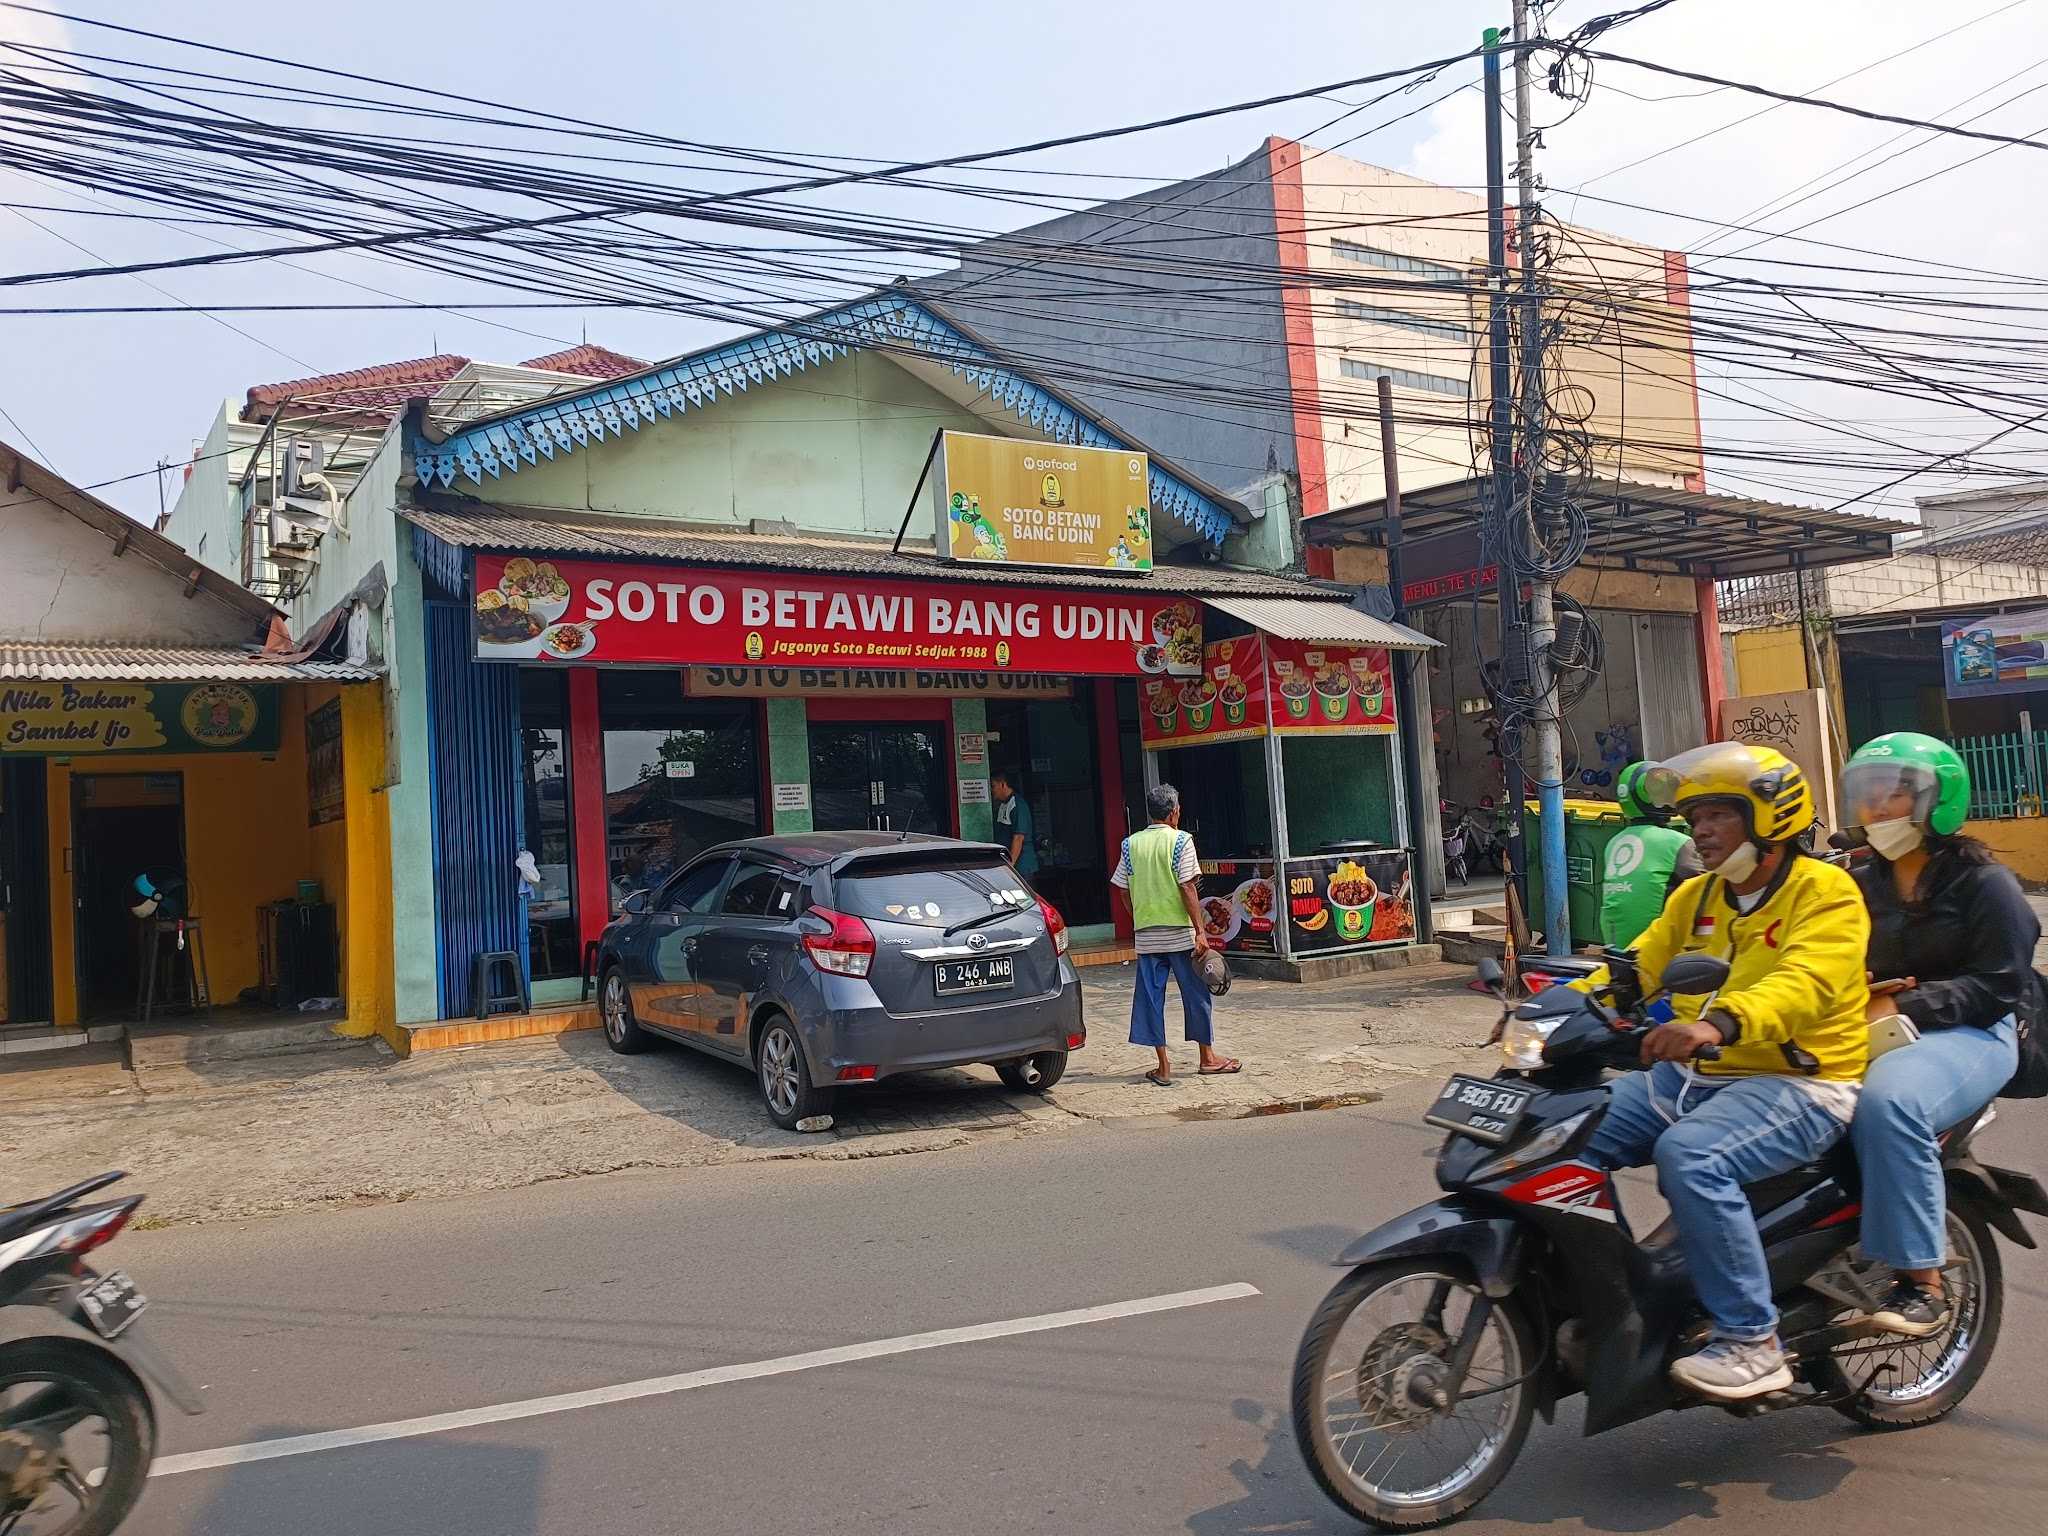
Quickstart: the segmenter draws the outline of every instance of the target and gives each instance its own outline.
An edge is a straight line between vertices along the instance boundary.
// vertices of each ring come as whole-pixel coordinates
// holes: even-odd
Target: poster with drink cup
[[[1141,741],[1147,749],[1230,742],[1259,736],[1267,730],[1267,681],[1262,637],[1254,635],[1208,642],[1204,647],[1201,675],[1192,678],[1150,677],[1140,684]]]

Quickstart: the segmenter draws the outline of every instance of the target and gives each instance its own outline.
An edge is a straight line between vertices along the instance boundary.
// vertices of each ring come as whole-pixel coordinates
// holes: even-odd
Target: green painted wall
[[[964,803],[959,806],[961,837],[968,840],[994,841],[995,831],[993,803]],[[952,701],[952,727],[956,737],[962,733],[987,733],[986,701],[978,698],[962,698]],[[990,770],[988,754],[985,750],[980,765],[965,764],[956,766],[958,778],[987,780]]]
[[[809,752],[806,702],[800,698],[771,698],[766,701],[769,765],[771,786],[780,783],[809,783]],[[813,812],[805,810],[772,810],[772,829],[777,835],[813,831]]]
[[[638,430],[520,470],[493,486],[495,496],[517,504],[744,526],[756,519],[788,522],[806,530],[894,535],[937,429],[985,431],[987,426],[883,356],[862,353],[718,401],[712,408],[646,424]],[[910,532],[931,543],[931,518],[922,498]]]

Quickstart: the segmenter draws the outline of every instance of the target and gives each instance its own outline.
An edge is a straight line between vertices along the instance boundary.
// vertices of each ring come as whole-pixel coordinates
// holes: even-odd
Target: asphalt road
[[[124,1236],[112,1252],[152,1294],[157,1337],[208,1389],[209,1415],[165,1420],[167,1457],[402,1420],[1211,1287],[1255,1286],[1257,1295],[834,1364],[427,1434],[155,1477],[131,1528],[140,1534],[521,1536],[833,1530],[834,1536],[1187,1532],[1199,1536],[1352,1531],[1307,1479],[1286,1424],[1286,1376],[1303,1321],[1336,1274],[1326,1259],[1355,1232],[1429,1195],[1432,1136],[1414,1120],[1421,1083],[1378,1106],[1231,1123],[1133,1125],[907,1158],[720,1168],[584,1179],[493,1195]],[[2048,1497],[2044,1260],[2008,1249],[2009,1307],[1999,1358],[1964,1412],[1941,1427],[1875,1437],[1822,1410],[1745,1423],[1702,1409],[1585,1441],[1570,1410],[1534,1433],[1517,1469],[1465,1528],[1637,1531],[1707,1527],[1755,1532],[2033,1531]],[[2011,1114],[1986,1139],[2004,1161],[2036,1167],[2048,1114]]]

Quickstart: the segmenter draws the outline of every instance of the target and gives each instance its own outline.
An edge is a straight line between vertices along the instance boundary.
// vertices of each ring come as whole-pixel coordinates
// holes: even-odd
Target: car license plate
[[[1455,1074],[1424,1117],[1426,1123],[1494,1145],[1502,1144],[1512,1135],[1522,1119],[1533,1093],[1529,1088]]]
[[[88,1322],[101,1336],[112,1339],[131,1325],[149,1303],[125,1273],[115,1272],[99,1278],[78,1293],[77,1300]]]
[[[1014,957],[1003,956],[963,960],[937,962],[935,966],[935,990],[942,995],[994,990],[1009,988],[1014,984]]]

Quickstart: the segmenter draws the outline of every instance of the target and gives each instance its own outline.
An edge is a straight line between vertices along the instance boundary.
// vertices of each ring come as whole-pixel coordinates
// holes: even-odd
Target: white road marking
[[[939,1330],[566,1393],[355,1428],[288,1437],[156,1458],[150,1475],[167,1476],[467,1429],[843,1364],[1189,1308],[1261,1295],[1249,1283],[1235,1283],[1047,1314]]]

